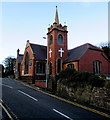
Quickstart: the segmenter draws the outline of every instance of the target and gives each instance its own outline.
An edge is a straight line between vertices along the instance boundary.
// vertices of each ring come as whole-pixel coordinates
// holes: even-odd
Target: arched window
[[[52,45],[53,43],[53,36],[51,35],[49,39],[49,45]]]
[[[101,70],[101,62],[97,60],[93,62],[93,70],[94,74],[100,74]]]
[[[62,70],[61,66],[62,68],[62,63],[61,59],[57,59],[57,73],[58,73]]]
[[[52,73],[52,63],[50,61],[49,66],[49,75],[53,74]]]
[[[58,44],[63,44],[63,37],[60,33],[58,36]]]
[[[27,51],[25,58],[25,68],[24,73],[27,74],[28,74],[29,70],[29,55]]]
[[[72,69],[74,69],[74,64],[69,64],[66,66]]]

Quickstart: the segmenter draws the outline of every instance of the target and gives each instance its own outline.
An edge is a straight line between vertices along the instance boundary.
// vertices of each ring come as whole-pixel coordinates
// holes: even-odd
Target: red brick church
[[[27,41],[24,53],[23,55],[19,54],[19,48],[17,51],[16,70],[15,76],[20,79],[27,80],[27,82],[29,82],[37,85],[38,86],[45,88],[48,86],[48,88],[52,89],[52,83],[56,83],[55,80],[55,75],[59,73],[62,70],[68,67],[76,69],[78,71],[85,71],[93,73],[99,75],[103,75],[110,74],[110,62],[106,55],[104,54],[103,50],[99,48],[88,43],[85,44],[77,47],[70,50],[68,50],[68,38],[67,33],[68,35],[67,26],[59,24],[58,11],[56,6],[55,22],[48,28],[47,39],[47,46],[45,46],[37,44],[30,43],[30,42],[28,39]]]

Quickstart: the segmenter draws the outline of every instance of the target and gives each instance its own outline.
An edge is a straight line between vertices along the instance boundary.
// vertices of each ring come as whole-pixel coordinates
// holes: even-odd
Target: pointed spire
[[[56,12],[55,19],[55,23],[59,24],[58,12],[57,5],[56,8]]]

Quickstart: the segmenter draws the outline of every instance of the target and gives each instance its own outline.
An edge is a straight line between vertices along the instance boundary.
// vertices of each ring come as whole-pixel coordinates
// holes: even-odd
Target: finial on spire
[[[58,12],[57,7],[56,5],[56,12],[55,19],[55,23],[59,24]]]

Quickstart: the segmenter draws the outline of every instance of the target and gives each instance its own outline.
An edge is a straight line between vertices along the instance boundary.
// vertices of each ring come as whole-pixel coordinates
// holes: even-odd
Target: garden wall
[[[106,81],[105,86],[103,87],[93,87],[90,85],[82,85],[81,87],[81,85],[73,87],[69,87],[59,82],[57,84],[57,92],[61,95],[65,97],[68,97],[72,99],[73,100],[74,100],[84,103],[90,103],[88,104],[96,106],[102,108],[103,108],[110,111],[110,81]]]

